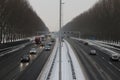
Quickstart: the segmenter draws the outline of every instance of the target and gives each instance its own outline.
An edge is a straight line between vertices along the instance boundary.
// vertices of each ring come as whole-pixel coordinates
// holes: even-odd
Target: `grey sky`
[[[37,13],[40,17],[45,23],[50,30],[51,31],[57,31],[59,28],[59,0],[29,0],[30,3],[33,8]],[[95,4],[97,0],[63,0],[64,4],[63,5],[63,24],[65,24],[72,20],[73,18],[87,10]]]

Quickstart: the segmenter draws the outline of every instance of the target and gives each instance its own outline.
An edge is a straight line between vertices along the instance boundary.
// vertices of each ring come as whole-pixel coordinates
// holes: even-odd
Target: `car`
[[[114,53],[116,54],[111,54],[110,59],[113,60],[118,61],[120,58],[120,54]]]
[[[88,45],[88,42],[83,42],[84,45]]]
[[[47,45],[51,46],[52,44],[52,42],[49,42]]]
[[[51,42],[55,42],[55,39],[51,39]]]
[[[31,61],[30,60],[30,59],[29,55],[23,55],[21,58],[21,62],[23,63]]]
[[[96,55],[96,50],[90,50],[90,55]]]
[[[36,48],[33,48],[30,50],[30,54],[36,54],[37,52]]]
[[[51,50],[51,48],[48,44],[47,46],[46,44],[45,49],[47,51]]]
[[[44,43],[41,43],[40,46],[43,47],[44,47]]]
[[[65,42],[63,41],[65,40],[61,39],[62,42]]]

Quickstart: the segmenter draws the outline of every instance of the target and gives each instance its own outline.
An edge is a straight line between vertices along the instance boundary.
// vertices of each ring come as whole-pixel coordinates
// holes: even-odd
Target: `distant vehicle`
[[[52,42],[50,42],[46,45],[52,46]]]
[[[33,48],[30,50],[30,54],[36,54],[37,52],[36,48]]]
[[[45,35],[41,35],[40,37],[41,41],[45,41],[46,39]]]
[[[88,45],[88,42],[83,42],[84,45]]]
[[[51,50],[51,46],[47,45],[45,47],[46,52],[47,51]]]
[[[120,54],[116,53],[115,54],[111,54],[110,57],[111,60],[116,60],[117,62],[120,58]]]
[[[90,55],[96,55],[96,50],[90,50]]]
[[[23,55],[21,58],[21,62],[24,63],[25,62],[29,62],[30,60],[30,59],[29,55]]]
[[[51,39],[51,42],[55,42],[55,39]]]
[[[66,38],[71,38],[68,36],[66,36]]]
[[[44,43],[41,43],[40,46],[43,47],[45,46]]]
[[[38,36],[36,37],[35,38],[35,43],[37,44],[41,43],[41,40],[39,36]]]
[[[51,34],[48,34],[47,37],[50,38],[52,37]]]

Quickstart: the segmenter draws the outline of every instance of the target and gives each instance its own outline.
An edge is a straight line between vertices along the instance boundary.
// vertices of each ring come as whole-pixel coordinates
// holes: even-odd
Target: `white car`
[[[49,42],[47,45],[51,46],[52,44],[52,42]]]
[[[111,59],[113,60],[117,60],[117,62],[120,58],[120,54],[116,53],[115,54],[111,54]]]
[[[90,55],[96,55],[96,50],[90,50]]]
[[[45,48],[46,51],[50,51],[51,47],[48,45],[46,45]]]
[[[30,54],[36,54],[37,52],[36,48],[33,48],[30,50]]]

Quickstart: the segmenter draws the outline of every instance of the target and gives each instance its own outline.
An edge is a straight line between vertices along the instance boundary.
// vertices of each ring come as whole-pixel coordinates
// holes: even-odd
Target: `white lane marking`
[[[110,61],[109,64],[112,64]]]
[[[103,56],[102,59],[105,59]]]
[[[114,65],[110,62],[108,62],[109,64],[113,66],[113,67],[119,71],[120,71],[120,69]]]
[[[119,71],[120,71],[120,69],[114,65],[109,61],[108,62],[103,56],[102,59],[106,61],[107,62],[109,63],[107,64],[109,64]]]
[[[25,47],[25,45],[23,45],[20,47],[15,49],[5,53],[0,55],[0,57],[4,56],[5,55],[16,51]]]
[[[111,63],[110,63],[103,57],[101,58],[104,60],[114,67],[116,69],[119,71],[120,71],[120,69]],[[96,45],[95,44],[96,47],[103,51],[104,49],[104,51],[108,51],[108,49],[104,48],[100,47],[102,46]],[[113,73],[110,68],[109,70]],[[108,53],[105,54],[110,55]],[[93,42],[88,41],[91,43]],[[94,44],[93,43],[93,45],[94,45]],[[108,68],[108,67],[107,66],[107,68]]]
[[[12,50],[3,54],[0,54],[0,57],[5,56],[3,55],[9,54],[18,50],[22,49],[23,48],[31,42],[29,42],[27,43],[16,46],[13,47],[16,48]]]
[[[115,76],[119,78],[116,73],[112,72],[114,71],[108,67],[109,66],[103,65],[106,66],[107,69]],[[102,60],[103,59],[107,62],[108,62],[103,56]],[[108,74],[104,74],[108,77],[110,76]],[[110,62],[109,62],[108,64],[113,64]],[[109,78],[108,80],[110,80]],[[111,66],[112,66],[113,65],[111,65]],[[115,67],[115,69],[116,69],[116,68]],[[105,72],[104,71],[104,73],[105,73]]]
[[[81,48],[79,49],[87,56],[88,56],[87,58],[89,59],[92,65],[94,65],[94,66],[98,72],[99,73],[101,74],[101,77],[105,79],[106,78],[101,72],[102,71],[98,70],[102,68],[94,61],[93,60],[91,57],[89,57],[85,51]],[[109,77],[109,80],[110,80],[110,77],[111,76],[107,76],[108,79]],[[106,73],[105,73],[106,75],[108,74]],[[97,67],[97,65],[98,65],[98,66]],[[96,78],[96,80],[97,80],[97,79]]]

